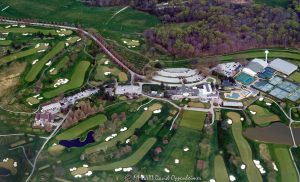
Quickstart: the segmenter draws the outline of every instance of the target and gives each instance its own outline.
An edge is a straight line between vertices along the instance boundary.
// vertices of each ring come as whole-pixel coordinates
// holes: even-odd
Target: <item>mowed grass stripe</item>
[[[18,59],[28,56],[35,54],[40,50],[47,49],[47,47],[43,44],[39,44],[41,45],[37,48],[34,48],[19,52],[12,54],[8,56],[6,56],[0,59],[0,66],[2,65]]]
[[[47,29],[31,28],[22,28],[18,27],[12,28],[6,28],[0,27],[0,33],[41,33],[45,35],[50,35],[48,34],[54,35],[63,34],[67,35],[71,35],[72,33],[72,31],[70,30],[62,31],[58,33],[55,29]]]
[[[130,156],[127,158],[119,161],[104,165],[98,166],[94,166],[89,168],[93,171],[102,171],[113,170],[117,168],[132,167],[136,165],[147,153],[153,146],[156,142],[157,141],[156,138],[148,138],[139,148],[139,149]]]
[[[269,110],[258,105],[252,105],[247,108],[251,111],[257,112],[256,113],[255,115],[251,115],[251,117],[255,123],[261,126],[263,126],[270,123],[271,122],[280,121],[280,118],[275,114],[269,111]]]
[[[144,111],[142,114],[134,123],[129,129],[124,132],[118,134],[118,136],[111,140],[107,142],[103,142],[99,144],[85,149],[85,153],[88,154],[103,150],[115,146],[119,140],[122,143],[124,143],[126,139],[127,139],[134,134],[135,129],[139,129],[140,128],[151,118],[152,114],[152,112],[150,111]]]
[[[214,170],[215,178],[217,182],[229,182],[229,178],[225,164],[222,156],[221,155],[217,155],[215,158],[214,163]]]
[[[70,81],[66,84],[52,90],[47,92],[43,93],[43,96],[46,98],[52,98],[58,95],[71,90],[78,88],[83,85],[85,78],[86,73],[90,65],[90,62],[86,61],[82,61],[76,66],[75,70],[72,75]]]
[[[25,79],[27,82],[31,82],[35,80],[38,75],[47,62],[63,50],[65,46],[65,42],[61,41],[63,42],[59,42],[56,46],[52,48],[50,52],[48,53],[40,60],[34,65],[33,64],[30,70],[26,76]]]
[[[280,176],[280,180],[278,181],[294,182],[298,182],[298,175],[290,155],[288,147],[276,145],[275,147],[274,145],[274,151],[275,157],[277,160],[275,161],[278,161],[277,165],[279,169]]]
[[[180,126],[193,129],[202,129],[204,125],[204,121],[206,117],[206,113],[205,112],[195,111],[184,111],[182,118],[180,122]]]
[[[13,42],[10,40],[0,40],[0,46],[7,46],[11,44]]]
[[[84,133],[97,126],[102,125],[103,125],[106,120],[107,120],[106,116],[102,114],[98,114],[82,121],[77,125],[71,128],[64,131],[60,134],[56,136],[56,139],[59,140],[70,140],[74,139]]]
[[[247,167],[246,168],[247,177],[249,181],[250,182],[262,182],[262,178],[260,173],[259,171],[254,164],[252,157],[252,151],[250,146],[245,138],[243,137],[242,132],[242,124],[240,120],[240,116],[238,113],[232,112],[230,112],[226,115],[233,121],[232,126],[232,132],[236,143],[238,147],[241,158],[243,162]]]

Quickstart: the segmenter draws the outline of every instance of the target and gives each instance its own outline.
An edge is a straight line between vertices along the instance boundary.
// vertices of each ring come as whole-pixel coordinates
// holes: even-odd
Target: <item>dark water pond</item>
[[[10,174],[10,171],[9,170],[4,168],[0,168],[0,176],[6,176]]]
[[[63,140],[59,141],[59,144],[64,146],[68,148],[77,147],[82,147],[88,144],[95,142],[94,137],[93,138],[94,131],[89,131],[87,135],[85,140],[83,141],[79,140],[81,139],[79,138],[72,140]]]
[[[293,142],[289,127],[279,122],[275,122],[277,123],[273,123],[270,125],[265,127],[261,127],[249,128],[244,131],[243,134],[246,137],[253,140],[261,141],[269,143],[280,144],[293,145]],[[300,128],[293,128],[294,137],[297,144],[300,145]]]

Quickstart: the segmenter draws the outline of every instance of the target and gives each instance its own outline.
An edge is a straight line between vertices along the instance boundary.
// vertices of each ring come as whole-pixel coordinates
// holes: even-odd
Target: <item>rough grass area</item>
[[[122,144],[127,139],[134,134],[135,130],[140,128],[151,118],[152,114],[152,112],[150,111],[144,111],[140,116],[133,124],[129,129],[124,132],[120,133],[114,138],[113,139],[108,141],[109,142],[103,142],[99,144],[85,149],[85,153],[89,154],[92,153],[97,152],[95,151],[105,150],[116,145],[119,140]]]
[[[0,40],[0,46],[7,46],[11,44],[13,42],[10,40]]]
[[[202,129],[204,125],[204,122],[206,117],[206,113],[197,111],[184,111],[182,118],[180,122],[180,126],[193,129]]]
[[[124,72],[120,72],[118,75],[119,81],[122,82],[127,82],[128,81],[128,77],[126,73]]]
[[[107,120],[106,116],[102,114],[99,114],[82,121],[77,125],[71,128],[64,131],[55,138],[58,140],[69,140],[76,139],[76,137],[78,137],[82,134],[95,127],[101,125]]]
[[[63,50],[65,45],[65,42],[61,41],[63,42],[60,42],[52,48],[50,52],[47,54],[40,60],[37,63],[33,65],[32,66],[30,70],[26,76],[25,79],[27,82],[31,82],[35,80],[47,62],[49,61],[55,56]]]
[[[93,170],[94,171],[98,171],[113,170],[117,168],[130,167],[132,167],[136,165],[148,152],[156,142],[156,138],[148,138],[139,148],[139,149],[130,156],[128,158],[112,163],[100,166],[94,166],[89,168]]]
[[[242,160],[245,165],[247,166],[246,169],[247,177],[249,181],[262,182],[262,177],[259,171],[253,163],[252,152],[251,148],[246,139],[243,137],[242,132],[242,124],[240,120],[240,116],[238,113],[232,112],[230,112],[226,115],[233,121],[232,126],[232,132],[237,146]]]
[[[54,71],[49,74],[54,75],[55,75],[61,71],[66,65],[70,59],[68,56],[66,56],[64,57],[58,61],[58,63],[53,67],[54,69]],[[51,67],[50,71],[52,69]]]
[[[75,70],[72,75],[70,81],[66,84],[59,87],[50,91],[43,93],[43,96],[46,98],[52,98],[58,95],[66,92],[80,87],[84,82],[86,73],[90,65],[90,62],[86,61],[82,61],[76,66]]]
[[[214,163],[214,169],[215,177],[216,181],[229,182],[229,179],[226,167],[222,156],[221,155],[217,155],[215,158]]]
[[[257,105],[252,105],[247,108],[251,111],[253,111],[257,113],[254,115],[251,114],[251,117],[255,123],[255,124],[263,126],[268,124],[272,122],[279,121],[280,121],[280,118],[276,115],[273,113],[272,113],[267,109]]]

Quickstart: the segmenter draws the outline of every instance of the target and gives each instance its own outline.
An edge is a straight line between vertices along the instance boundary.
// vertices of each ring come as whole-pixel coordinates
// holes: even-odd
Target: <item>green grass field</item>
[[[89,66],[90,68],[90,62],[86,61],[81,61],[76,67],[73,73],[72,74],[70,81],[66,84],[59,87],[50,91],[43,93],[43,96],[46,98],[52,98],[58,95],[71,90],[78,88],[83,85],[85,79],[86,71],[87,73]]]
[[[12,41],[10,40],[0,40],[0,46],[6,46],[11,45]]]
[[[0,66],[2,65],[18,59],[28,56],[35,54],[40,50],[46,49],[47,47],[43,44],[41,44],[38,48],[34,48],[19,52],[6,56],[0,59]]]
[[[127,139],[134,134],[135,129],[141,128],[151,117],[152,116],[152,112],[150,111],[144,111],[140,116],[133,124],[129,129],[124,132],[118,134],[118,136],[113,139],[108,141],[109,142],[103,142],[99,144],[85,149],[85,153],[88,154],[96,152],[102,150],[106,150],[104,149],[109,148],[116,145],[118,141],[125,142],[126,138]]]
[[[97,114],[97,115],[91,117],[85,120],[81,121],[80,122],[79,124],[73,127],[63,131],[63,132],[56,136],[56,139],[59,140],[69,140],[76,139],[76,137],[78,137],[82,134],[92,129],[97,126],[102,125],[107,119],[105,115],[101,114]]]
[[[279,181],[285,182],[283,181],[293,182],[297,182],[298,180],[298,175],[296,171],[295,167],[292,161],[288,148],[284,146],[274,145],[273,147],[275,158],[277,159],[278,163],[276,163],[278,167],[280,175],[280,177]]]
[[[0,33],[8,32],[9,33],[38,33],[38,32],[43,34],[45,35],[49,35],[49,34],[53,35],[57,35],[61,33],[61,34],[70,35],[73,33],[71,30],[66,30],[59,33],[54,29],[37,28],[31,28],[33,27],[27,28],[22,28],[18,27],[6,28],[0,27]]]
[[[267,109],[257,105],[252,105],[248,107],[248,110],[256,112],[256,114],[254,115],[251,114],[251,117],[255,123],[256,124],[262,126],[264,126],[272,122],[279,121],[280,121],[280,118],[276,115],[273,113],[272,113]]]
[[[206,117],[206,113],[197,111],[184,111],[182,118],[180,122],[180,126],[193,129],[202,129],[204,125],[204,122]]]
[[[60,69],[61,71],[70,59],[68,56],[66,56],[64,57],[58,61],[58,63],[53,67],[51,67],[56,69],[50,74],[55,75],[60,72]]]
[[[46,21],[51,22],[67,22],[76,24],[80,24],[86,27],[93,28],[103,31],[115,31],[131,33],[139,32],[143,32],[147,28],[155,26],[159,23],[159,19],[154,16],[149,15],[149,14],[137,11],[130,8],[127,9],[116,16],[108,22],[109,19],[118,11],[124,7],[102,7],[104,8],[96,7],[89,7],[85,5],[80,1],[68,0],[53,0],[49,1],[39,0],[20,0],[16,1],[6,0],[2,0],[1,3],[5,6],[11,6],[3,12],[1,12],[1,16],[4,16],[18,18],[26,18],[37,19]]]
[[[113,170],[117,168],[132,167],[136,165],[148,152],[156,142],[156,138],[148,138],[139,148],[139,149],[130,156],[127,158],[119,161],[104,165],[89,167],[94,171],[100,171]]]
[[[218,156],[215,156],[214,164],[214,168],[215,178],[217,182],[220,181],[225,182],[229,182],[229,178],[225,164],[222,156],[220,155],[216,155]]]
[[[243,137],[242,132],[242,124],[240,120],[240,116],[238,113],[232,112],[228,112],[227,115],[233,121],[232,128],[232,132],[236,143],[239,150],[240,155],[243,162],[247,167],[246,168],[247,177],[250,182],[262,182],[262,177],[259,171],[253,163],[252,152],[251,148],[246,139]]]
[[[34,81],[45,65],[46,63],[63,50],[65,46],[65,42],[61,41],[54,47],[40,60],[36,63],[37,64],[32,65],[31,69],[30,69],[25,78],[25,81],[30,82]]]
[[[300,72],[296,71],[298,72],[294,72],[291,76],[290,74],[289,78],[290,79],[298,83],[300,83]]]

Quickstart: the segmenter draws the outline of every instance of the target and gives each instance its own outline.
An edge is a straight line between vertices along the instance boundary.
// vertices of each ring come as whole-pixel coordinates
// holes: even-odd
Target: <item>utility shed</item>
[[[284,74],[289,75],[291,74],[298,69],[298,66],[295,65],[291,63],[286,61],[279,58],[274,59],[271,63],[270,61],[269,67],[270,67]]]

